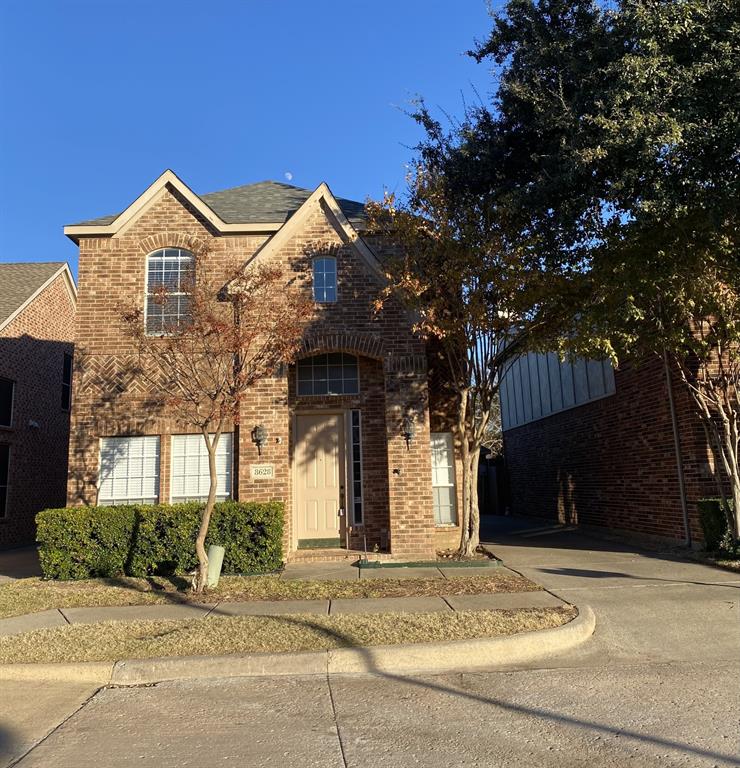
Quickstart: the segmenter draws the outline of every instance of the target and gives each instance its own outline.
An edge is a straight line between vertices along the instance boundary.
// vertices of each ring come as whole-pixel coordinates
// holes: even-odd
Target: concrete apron
[[[0,680],[28,680],[84,682],[102,686],[109,685],[127,686],[156,683],[168,680],[238,677],[329,675],[339,676],[384,674],[407,675],[511,669],[541,661],[574,648],[589,639],[595,630],[596,622],[594,613],[589,606],[583,606],[574,620],[560,627],[501,637],[456,641],[347,648],[291,653],[262,653],[209,657],[175,657],[105,662],[0,665]]]

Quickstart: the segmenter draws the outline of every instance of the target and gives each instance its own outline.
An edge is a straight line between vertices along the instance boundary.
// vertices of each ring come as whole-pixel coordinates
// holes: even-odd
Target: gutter
[[[673,391],[672,379],[667,349],[663,348],[663,361],[668,394],[668,402],[672,425],[674,448],[678,479],[680,500],[685,534],[684,541],[686,547],[692,547],[692,539],[688,513],[685,485],[685,477],[683,467],[679,427]]]

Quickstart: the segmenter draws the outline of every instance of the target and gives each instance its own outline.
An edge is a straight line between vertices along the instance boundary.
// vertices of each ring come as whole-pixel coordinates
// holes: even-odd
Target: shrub
[[[47,578],[72,579],[126,575],[142,577],[154,573],[169,573],[189,571],[196,566],[195,543],[203,503],[193,502],[171,505],[139,505],[92,507],[76,507],[46,510],[37,515],[37,533],[42,571]],[[225,546],[224,573],[268,572],[280,567],[282,558],[283,504],[279,502],[251,503],[228,501],[216,504],[212,518],[206,545],[215,544]]]
[[[715,498],[700,499],[697,504],[704,538],[705,548],[709,551],[715,551],[719,549],[728,530],[728,523],[726,515],[722,507],[722,503],[721,499]]]

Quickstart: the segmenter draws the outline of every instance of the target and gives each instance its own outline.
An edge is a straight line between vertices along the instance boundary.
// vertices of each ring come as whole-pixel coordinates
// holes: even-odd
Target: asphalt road
[[[497,535],[491,545],[507,564],[572,602],[592,605],[597,615],[597,631],[590,642],[540,668],[413,678],[376,677],[352,678],[242,679],[162,683],[151,687],[105,689],[96,694],[82,686],[1,685],[0,714],[6,726],[0,738],[10,762],[24,768],[151,766],[157,768],[189,766],[361,767],[452,766],[740,766],[740,575],[696,564],[680,562],[566,532],[531,535]]]

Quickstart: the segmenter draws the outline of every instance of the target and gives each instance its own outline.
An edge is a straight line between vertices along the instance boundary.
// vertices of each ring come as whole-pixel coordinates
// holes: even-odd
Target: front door
[[[339,414],[303,414],[297,416],[297,427],[294,471],[296,492],[296,522],[298,546],[338,546],[340,542],[340,508],[344,503],[344,440],[343,417]]]

